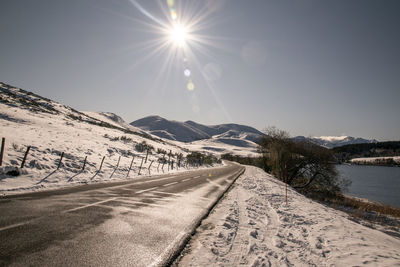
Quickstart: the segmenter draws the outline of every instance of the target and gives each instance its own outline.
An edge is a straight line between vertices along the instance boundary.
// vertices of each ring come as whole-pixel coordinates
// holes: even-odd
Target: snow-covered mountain
[[[293,138],[293,140],[298,141],[306,141],[311,142],[315,144],[329,148],[352,144],[371,143],[375,143],[379,141],[372,139],[366,139],[358,137],[346,136],[329,136],[311,137],[297,136]]]
[[[225,124],[208,126],[191,121],[181,122],[165,119],[159,116],[149,116],[132,122],[131,125],[142,129],[154,135],[172,140],[184,142],[192,142],[197,140],[208,139],[212,138],[218,140],[222,143],[226,143],[233,144],[237,146],[246,146],[250,145],[245,141],[250,141],[255,144],[263,134],[256,129],[248,126],[236,124]]]
[[[205,139],[210,137],[208,134],[197,128],[187,123],[170,120],[167,120],[159,116],[149,116],[130,123],[131,125],[139,128],[159,137],[177,141],[186,142],[190,142],[196,140]]]

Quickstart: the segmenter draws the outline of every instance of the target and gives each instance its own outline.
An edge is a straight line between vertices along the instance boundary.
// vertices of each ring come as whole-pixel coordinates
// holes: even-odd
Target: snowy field
[[[126,123],[118,116],[112,113],[96,112],[80,112],[56,102],[33,94],[29,92],[0,83],[0,138],[5,137],[5,148],[2,167],[0,167],[0,195],[4,195],[73,186],[92,183],[120,181],[130,179],[142,175],[154,175],[180,171],[188,171],[191,167],[177,169],[177,154],[188,155],[188,150],[154,136],[147,135],[141,130]],[[175,162],[173,168],[158,162],[165,155],[157,153],[158,149],[172,153],[171,160]],[[138,151],[136,146],[144,142],[154,148],[149,154],[146,162],[146,151]],[[20,168],[27,146],[31,146],[24,167]],[[6,173],[18,169],[22,174],[18,176],[7,175]],[[57,170],[62,153],[64,153],[59,169]],[[169,157],[167,153],[165,160]]]
[[[312,201],[288,188],[288,204],[285,203],[285,185],[256,167],[246,167],[246,171],[237,181],[233,188],[215,208],[207,219],[203,221],[196,234],[189,243],[180,259],[176,264],[180,266],[336,266],[400,266],[400,240],[373,229],[368,228],[349,220],[347,214],[327,207]]]

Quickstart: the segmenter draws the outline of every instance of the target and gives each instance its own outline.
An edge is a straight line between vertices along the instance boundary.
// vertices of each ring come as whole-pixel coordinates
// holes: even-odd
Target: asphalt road
[[[230,164],[223,167],[152,177],[135,178],[127,182],[86,185],[72,188],[4,197],[0,198],[0,265],[23,266],[157,266],[164,265],[187,237],[199,221],[245,167]]]

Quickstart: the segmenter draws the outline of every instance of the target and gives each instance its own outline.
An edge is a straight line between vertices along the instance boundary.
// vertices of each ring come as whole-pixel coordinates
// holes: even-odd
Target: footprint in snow
[[[251,236],[256,239],[257,239],[258,235],[258,231],[256,230],[254,230],[250,232],[250,236]]]

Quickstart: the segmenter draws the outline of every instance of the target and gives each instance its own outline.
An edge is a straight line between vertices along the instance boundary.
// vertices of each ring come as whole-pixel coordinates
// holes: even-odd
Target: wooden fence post
[[[105,156],[103,156],[100,166],[98,171],[99,173],[101,169],[105,158]]]
[[[121,156],[120,155],[117,163],[116,170],[119,166],[119,162],[120,163]]]
[[[159,172],[160,161],[158,161],[157,172]]]
[[[142,156],[141,166],[140,164],[138,175],[140,175],[141,174],[141,170],[144,159]]]
[[[32,146],[28,146],[23,158],[21,165],[21,170],[23,168],[28,154],[31,147]]]
[[[168,164],[168,172],[169,170],[171,161],[170,160],[172,152],[171,149],[169,153]]]
[[[152,160],[148,168],[148,169],[150,175],[150,169],[153,162],[153,160]]]
[[[110,177],[110,180],[116,171],[118,169],[121,157],[120,155],[116,166]]]
[[[57,168],[57,170],[60,168],[64,154],[64,152],[62,152],[61,155]]]
[[[146,164],[147,162],[149,150],[149,148],[147,148],[146,156],[145,161]]]
[[[5,145],[5,139],[3,136],[1,144],[0,157],[0,166],[2,166],[3,157],[4,153]]]
[[[85,156],[85,157],[82,169],[81,171],[83,172],[84,171],[87,159],[87,156]]]
[[[126,178],[127,177],[129,176],[129,173],[131,169],[134,159],[134,156],[133,156],[130,166],[128,170]]]

